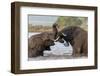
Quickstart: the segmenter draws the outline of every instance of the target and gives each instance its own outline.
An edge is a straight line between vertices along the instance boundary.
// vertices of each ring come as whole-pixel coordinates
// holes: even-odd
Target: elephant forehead
[[[48,36],[49,39],[53,40],[54,38],[54,33],[49,33]]]

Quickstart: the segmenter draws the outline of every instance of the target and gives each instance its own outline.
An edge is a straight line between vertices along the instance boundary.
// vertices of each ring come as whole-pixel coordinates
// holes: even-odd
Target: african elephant
[[[51,46],[55,45],[54,41],[51,39],[51,34],[50,36],[51,33],[44,32],[36,35],[31,36],[28,40],[28,57],[32,57],[43,56],[43,51],[46,50],[51,50],[50,47]]]
[[[88,43],[87,39],[88,41],[88,36],[87,31],[86,31],[79,27],[75,26],[69,26],[64,28],[60,31],[56,30],[55,41],[58,41],[62,43],[64,42],[64,39],[69,46],[69,42],[70,43],[73,49],[72,57],[73,56],[88,56]],[[57,24],[53,24],[53,26],[57,26],[59,25]],[[57,29],[56,27],[54,28]]]

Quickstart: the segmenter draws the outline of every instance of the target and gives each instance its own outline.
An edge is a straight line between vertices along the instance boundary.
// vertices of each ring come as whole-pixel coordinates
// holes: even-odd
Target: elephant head
[[[64,43],[64,41],[66,41],[68,46],[69,46],[69,37],[67,36],[68,35],[61,31],[58,31],[58,26],[60,26],[56,23],[54,24],[53,25],[54,38],[55,40],[54,39],[55,42],[59,41],[60,43]]]

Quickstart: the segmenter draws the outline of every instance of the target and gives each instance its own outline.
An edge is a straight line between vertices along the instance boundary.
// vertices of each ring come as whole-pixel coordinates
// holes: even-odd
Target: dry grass
[[[39,26],[37,25],[37,26],[32,26],[32,25],[30,25],[28,26],[28,32],[49,32],[52,31],[52,26],[43,26],[43,25],[40,25]],[[88,27],[83,25],[80,26],[83,29],[87,31],[88,31]],[[59,31],[65,27],[67,26],[59,26]],[[67,27],[68,27],[68,26]],[[79,27],[79,26],[78,27]]]
[[[28,32],[45,32],[43,31],[48,32],[52,31],[52,26],[42,26],[44,25],[40,26],[33,26],[29,25],[28,30]],[[59,27],[59,29],[62,29],[62,27]]]

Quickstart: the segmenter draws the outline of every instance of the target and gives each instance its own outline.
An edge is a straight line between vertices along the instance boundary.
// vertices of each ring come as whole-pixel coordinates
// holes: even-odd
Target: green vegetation
[[[78,26],[86,30],[87,30],[87,24],[88,26],[87,21],[88,20],[87,17],[77,17],[65,16],[67,17],[63,16],[60,16],[56,22],[57,23],[59,24],[59,27],[63,27],[74,26]]]

